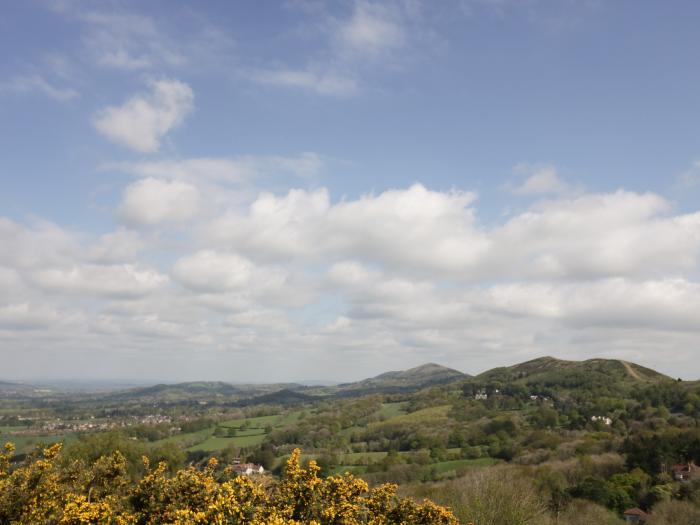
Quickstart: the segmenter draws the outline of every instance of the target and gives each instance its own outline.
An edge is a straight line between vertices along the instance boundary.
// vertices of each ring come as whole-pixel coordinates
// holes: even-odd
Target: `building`
[[[691,461],[686,463],[674,465],[672,469],[674,479],[677,481],[684,482],[690,481],[696,479],[700,479],[700,468],[694,464],[695,463]]]
[[[626,510],[623,514],[626,523],[645,523],[649,517],[647,513],[638,508],[633,508]]]
[[[486,390],[481,390],[475,394],[474,397],[475,400],[484,400],[488,399],[488,394],[484,391]]]
[[[612,424],[612,419],[606,416],[597,416],[593,415],[595,416],[591,416],[591,421],[595,422],[599,421],[603,423],[604,425],[609,426]]]
[[[239,475],[244,475],[263,474],[265,470],[262,465],[259,465],[251,463],[240,463],[233,465],[233,470]]]

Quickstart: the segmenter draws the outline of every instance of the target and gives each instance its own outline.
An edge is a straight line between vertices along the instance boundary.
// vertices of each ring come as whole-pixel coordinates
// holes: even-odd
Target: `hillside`
[[[402,371],[390,371],[374,377],[355,382],[342,384],[324,389],[329,393],[341,396],[351,396],[382,392],[384,393],[413,391],[433,385],[446,384],[467,379],[471,376],[457,370],[432,363],[428,363],[423,365]]]
[[[112,401],[122,400],[126,402],[147,402],[170,403],[188,401],[222,400],[231,401],[254,398],[285,390],[302,389],[301,385],[285,383],[271,384],[233,384],[216,381],[201,381],[170,384],[160,384],[149,387],[132,389],[104,395],[104,399]]]
[[[23,383],[0,381],[0,395],[7,397],[33,397],[46,392],[48,392],[36,386]]]
[[[637,364],[615,359],[591,359],[583,361],[572,361],[562,360],[547,356],[528,361],[508,367],[501,367],[486,371],[474,377],[472,382],[532,385],[557,389],[567,389],[597,387],[605,387],[612,390],[626,390],[632,387],[648,385],[671,380],[668,376]]]

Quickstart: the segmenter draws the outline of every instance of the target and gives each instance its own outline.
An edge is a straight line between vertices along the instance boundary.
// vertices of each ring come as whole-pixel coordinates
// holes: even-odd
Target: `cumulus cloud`
[[[203,199],[202,189],[225,188],[260,168],[236,158],[220,162],[204,159],[134,163],[130,168],[138,179],[126,188],[119,211],[130,225],[158,225],[151,229],[119,229],[98,235],[70,231],[40,220],[26,225],[0,219],[0,290],[0,344],[19,348],[50,334],[55,345],[101,348],[110,353],[126,347],[153,357],[167,340],[168,357],[201,355],[203,360],[191,374],[206,374],[207,366],[236,363],[243,355],[284,366],[300,361],[320,367],[342,362],[344,371],[418,364],[429,358],[470,372],[547,353],[572,358],[611,355],[667,367],[672,358],[689,363],[700,336],[697,272],[700,253],[700,213],[680,213],[662,196],[621,190],[607,193],[553,193],[513,216],[486,223],[479,220],[477,195],[464,191],[436,191],[419,184],[335,201],[326,188],[266,192],[229,202],[225,211]],[[656,351],[638,353],[655,341]]]
[[[178,259],[173,267],[171,274],[176,281],[197,295],[196,302],[204,307],[221,312],[256,310],[270,305],[278,307],[300,307],[309,303],[315,294],[312,284],[299,275],[293,278],[287,270],[277,266],[258,264],[236,253],[207,250],[201,250]]]
[[[684,279],[669,279],[636,281],[622,278],[610,278],[588,283],[518,283],[495,285],[477,300],[480,307],[498,312],[525,317],[535,317],[560,322],[578,327],[593,327],[600,326],[630,328],[645,327],[666,330],[695,330],[700,319],[700,288],[698,284]]]
[[[136,232],[124,229],[120,229],[113,232],[109,232],[100,236],[93,245],[87,248],[88,258],[91,262],[104,263],[110,263],[129,262],[135,260],[140,252],[145,246],[145,242]]]
[[[658,195],[618,191],[606,194],[592,194],[540,203],[529,210],[512,218],[502,226],[492,231],[492,249],[485,260],[486,268],[502,278],[546,277],[588,278],[611,276],[654,276],[684,273],[696,265],[700,243],[700,213],[669,216],[670,204]]]
[[[263,256],[276,258],[295,257],[315,258],[319,255],[337,257],[355,256],[387,264],[453,272],[465,271],[478,260],[479,254],[487,248],[488,240],[473,228],[473,213],[468,207],[475,199],[475,194],[462,192],[443,193],[427,190],[424,186],[417,184],[406,190],[390,190],[376,196],[367,195],[355,201],[345,201],[332,205],[327,191],[323,189],[314,191],[292,190],[283,198],[264,193],[251,205],[247,216],[230,212],[206,227],[206,235],[215,240],[246,249]]]
[[[121,219],[128,224],[135,225],[154,225],[168,221],[184,221],[193,217],[198,210],[199,192],[195,186],[181,181],[166,181],[148,177],[138,181],[128,186],[124,191],[119,212]]]
[[[202,251],[178,260],[173,269],[173,275],[179,282],[196,291],[213,292],[221,292],[233,289],[242,289],[249,285],[253,272],[253,263],[235,254],[222,254],[211,251]]]
[[[172,129],[180,125],[193,108],[194,94],[187,84],[173,80],[158,80],[150,83],[151,93],[135,95],[120,106],[110,106],[98,112],[93,121],[95,128],[108,139],[116,143],[142,153],[152,153],[158,151],[161,139]]]
[[[700,247],[700,214],[670,215],[670,203],[657,195],[621,191],[607,194],[590,194],[541,202],[495,227],[483,227],[475,221],[474,194],[461,192],[432,192],[419,184],[405,190],[390,190],[377,195],[367,195],[356,200],[331,203],[328,192],[322,189],[313,191],[293,190],[283,197],[263,193],[251,204],[247,213],[232,210],[204,227],[204,235],[210,241],[248,252],[259,257],[274,259],[338,260],[349,257],[357,258],[401,272],[412,271],[432,272],[435,277],[469,280],[489,279],[586,278],[613,276],[647,276],[680,275],[695,267]]]
[[[166,284],[168,280],[167,276],[149,268],[141,268],[132,264],[112,265],[98,265],[84,264],[66,268],[41,269],[32,273],[31,277],[38,286],[48,291],[52,291],[83,294],[92,294],[108,296],[119,298],[140,297],[156,290]]]
[[[13,330],[28,330],[40,328],[47,328],[52,324],[58,321],[60,317],[55,310],[45,306],[41,307],[25,303],[8,304],[0,307],[0,329]]]

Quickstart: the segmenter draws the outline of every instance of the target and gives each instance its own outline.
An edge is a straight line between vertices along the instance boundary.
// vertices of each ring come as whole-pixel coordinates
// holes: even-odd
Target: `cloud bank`
[[[162,164],[123,165],[140,179],[126,186],[119,212],[127,227],[97,237],[44,222],[21,224],[4,218],[0,223],[0,242],[7,248],[0,257],[0,342],[25,348],[50,339],[76,356],[95,348],[107,355],[117,355],[121,348],[130,348],[153,367],[164,358],[163,348],[193,364],[179,375],[228,378],[225,369],[207,370],[213,361],[233,366],[240,359],[279,363],[285,374],[302,374],[304,362],[316,376],[331,362],[340,363],[346,376],[374,361],[378,370],[433,359],[471,371],[547,353],[574,358],[601,355],[638,359],[677,373],[687,367],[700,334],[700,286],[696,280],[700,247],[700,212],[680,214],[659,194],[624,191],[562,195],[536,200],[519,213],[487,225],[479,220],[477,195],[469,191],[434,191],[420,184],[334,201],[326,188],[252,193],[230,187],[230,180],[241,181],[241,172],[223,159],[170,164],[169,177],[158,177]],[[209,200],[205,209],[197,201],[216,188],[239,195],[237,199]]]

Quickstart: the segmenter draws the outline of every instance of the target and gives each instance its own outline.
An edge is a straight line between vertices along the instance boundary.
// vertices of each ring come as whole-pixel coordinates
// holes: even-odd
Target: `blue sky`
[[[419,0],[322,2],[300,0],[285,2],[213,2],[176,5],[170,2],[24,2],[5,7],[0,26],[0,238],[0,340],[5,378],[103,378],[265,380],[320,378],[346,380],[433,360],[471,373],[549,353],[563,358],[620,357],[686,377],[699,377],[700,285],[697,281],[700,244],[700,110],[697,20],[700,8],[695,2],[454,0],[435,4]]]

